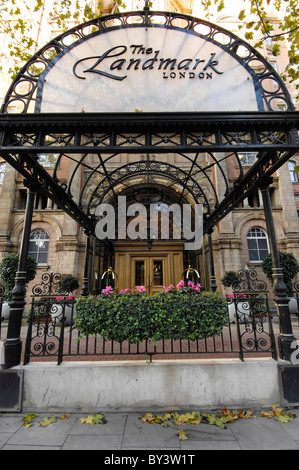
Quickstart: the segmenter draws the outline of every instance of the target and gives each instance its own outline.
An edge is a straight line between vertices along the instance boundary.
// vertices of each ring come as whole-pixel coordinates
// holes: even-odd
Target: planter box
[[[250,306],[248,302],[240,301],[238,302],[237,303],[237,310],[238,318],[239,322],[246,322],[248,319],[250,315]],[[233,301],[232,303],[228,304],[229,317],[231,322],[236,322],[236,305]]]
[[[58,303],[54,303],[56,304],[53,304],[50,312],[51,314],[52,321],[55,321],[56,324],[60,324],[62,320],[63,310],[63,305]],[[65,316],[64,325],[70,325],[74,323],[75,315],[75,305],[70,305],[66,304],[64,312]]]
[[[10,315],[10,306],[8,302],[5,302],[2,304],[1,319],[6,320],[8,320]]]

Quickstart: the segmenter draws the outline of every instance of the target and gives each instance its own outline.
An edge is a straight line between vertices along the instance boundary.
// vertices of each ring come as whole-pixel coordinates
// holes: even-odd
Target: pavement
[[[99,462],[112,465],[125,464],[131,467],[139,467],[150,464],[199,464],[202,460],[201,450],[299,450],[299,408],[285,410],[298,415],[293,421],[282,423],[273,417],[268,419],[260,415],[260,411],[255,411],[254,416],[248,419],[241,418],[226,424],[226,430],[214,425],[202,423],[198,424],[177,425],[172,422],[169,426],[163,427],[157,423],[142,422],[140,418],[146,413],[128,412],[111,412],[104,413],[105,424],[90,424],[81,422],[81,418],[88,418],[88,414],[78,413],[67,416],[56,414],[57,421],[42,427],[41,423],[45,422],[44,417],[53,418],[53,413],[40,413],[32,420],[30,428],[25,428],[23,420],[27,413],[0,413],[0,450],[99,450]],[[187,439],[181,441],[177,432],[184,430]],[[218,412],[214,410],[208,413]]]

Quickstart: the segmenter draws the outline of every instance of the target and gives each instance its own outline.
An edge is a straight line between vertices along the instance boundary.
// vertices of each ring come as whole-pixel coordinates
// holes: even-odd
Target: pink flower
[[[177,284],[176,288],[178,289],[182,289],[180,288],[184,287],[184,281],[182,280]]]
[[[194,284],[192,281],[188,281],[188,286],[193,288],[192,289],[192,290],[196,290],[198,292],[200,291],[201,285],[202,284],[196,283],[198,284]]]
[[[170,285],[166,287],[164,285],[163,289],[166,291],[164,292],[167,292],[175,287],[171,284],[172,285]]]
[[[131,289],[127,288],[122,290],[121,289],[120,294],[124,294],[130,291],[130,290]]]
[[[77,297],[74,295],[70,295],[68,296],[62,297],[64,296],[59,297],[55,297],[55,300],[61,301],[66,300],[73,300]]]
[[[146,288],[145,290],[145,286],[136,286],[136,289],[139,290],[137,291],[141,293],[145,292]]]
[[[102,291],[102,295],[103,294],[107,295],[113,292],[113,288],[111,286],[107,286],[105,290],[104,288]]]

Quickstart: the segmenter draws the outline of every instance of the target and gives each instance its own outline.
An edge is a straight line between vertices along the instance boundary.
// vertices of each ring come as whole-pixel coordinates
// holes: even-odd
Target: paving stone
[[[123,433],[127,417],[127,414],[113,414],[105,413],[104,415],[106,422],[105,424],[100,424],[90,425],[85,423],[81,423],[80,418],[86,418],[89,414],[83,414],[77,417],[77,421],[72,428],[70,434],[73,435],[79,434],[90,435],[98,434],[96,435],[122,435]]]
[[[251,419],[246,419],[238,420],[233,423],[228,425],[231,429],[242,450],[272,450],[276,449],[285,450],[289,450],[294,449],[299,450],[297,443],[292,439],[287,431],[283,426],[284,425],[273,418],[269,419],[258,417]]]
[[[11,433],[4,433],[0,432],[0,450],[2,450],[7,441],[11,438],[13,434]]]
[[[188,450],[241,450],[241,448],[236,440],[219,440],[221,439],[214,440],[210,440],[206,439],[202,440],[195,440],[189,439],[191,440],[186,440],[181,442],[181,450],[187,451]]]
[[[16,415],[18,416],[12,415],[1,415],[0,418],[0,431],[1,433],[5,432],[12,433],[16,432],[19,428],[23,426],[23,422],[22,421],[23,415]]]
[[[189,440],[224,440],[226,441],[231,440],[235,440],[235,437],[232,432],[230,428],[223,429],[215,425],[211,425],[204,423],[202,423],[197,425],[193,425],[193,424],[181,426],[177,426],[177,430],[183,429],[186,433]]]
[[[113,436],[95,435],[82,435],[69,435],[66,440],[62,447],[62,450],[120,450],[121,448],[122,435]]]
[[[44,416],[38,416],[32,423],[31,427],[27,429],[23,426],[18,429],[6,443],[10,445],[39,446],[60,446],[63,444],[76,420],[76,418],[69,417],[69,419],[61,420],[58,419],[57,422],[51,424],[46,427],[42,427],[38,424],[43,420]],[[48,415],[48,417],[52,417],[52,415]]]
[[[30,446],[22,445],[6,445],[0,450],[22,450],[20,451],[27,450],[31,451],[34,450],[47,450],[45,451],[54,450],[59,450],[61,449],[60,446],[56,447],[57,446],[34,446],[28,445]]]
[[[123,439],[122,448],[127,449],[132,447],[137,448],[146,448],[149,446],[155,449],[170,449],[168,448],[180,449],[180,444],[175,429],[169,427],[165,428],[158,424],[142,423],[139,418],[142,415],[133,413],[128,416],[125,428]]]

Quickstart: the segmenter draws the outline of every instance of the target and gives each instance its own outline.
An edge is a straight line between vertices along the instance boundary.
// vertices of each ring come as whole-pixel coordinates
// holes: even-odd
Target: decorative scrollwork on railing
[[[271,353],[272,357],[276,357],[276,352],[274,336],[267,294],[267,285],[265,281],[258,279],[256,270],[252,269],[245,269],[238,272],[238,280],[232,283],[233,294],[231,301],[235,308],[235,319],[237,327],[242,354],[249,353]]]
[[[242,349],[244,353],[255,352],[268,352],[273,354],[274,348],[274,338],[270,323],[268,323],[266,317],[260,317],[257,322],[253,316],[251,319],[245,322],[245,331],[240,334],[240,342]],[[269,331],[266,330],[266,325],[269,325]]]
[[[294,291],[297,297],[298,297],[299,293],[299,280],[297,279],[294,283],[293,285],[294,289]]]
[[[60,284],[62,278],[61,274],[57,273],[44,273],[41,278],[41,283],[34,286],[32,292],[34,296],[42,296],[61,295],[65,295],[67,294],[66,290],[63,290]]]
[[[5,295],[5,284],[4,286],[1,282],[0,285],[0,299],[4,297]]]
[[[26,354],[34,356],[45,356],[56,355],[58,351],[60,339],[56,327],[56,320],[53,321],[51,314],[53,303],[53,299],[49,298],[39,300],[33,299],[31,306],[31,309],[29,317],[29,327],[27,335]]]
[[[267,292],[267,286],[265,281],[257,279],[257,274],[256,270],[252,269],[245,269],[238,272],[238,280],[232,283],[232,288],[234,293],[258,293]]]
[[[25,350],[25,364],[29,362],[30,357],[38,356],[51,357],[56,356],[59,358],[63,348],[64,330],[65,326],[73,326],[75,315],[75,302],[74,298],[64,297],[47,296],[37,299],[33,297],[30,310],[28,323],[29,323],[27,334]],[[51,279],[46,276],[45,280]],[[56,281],[59,279],[56,275]]]

